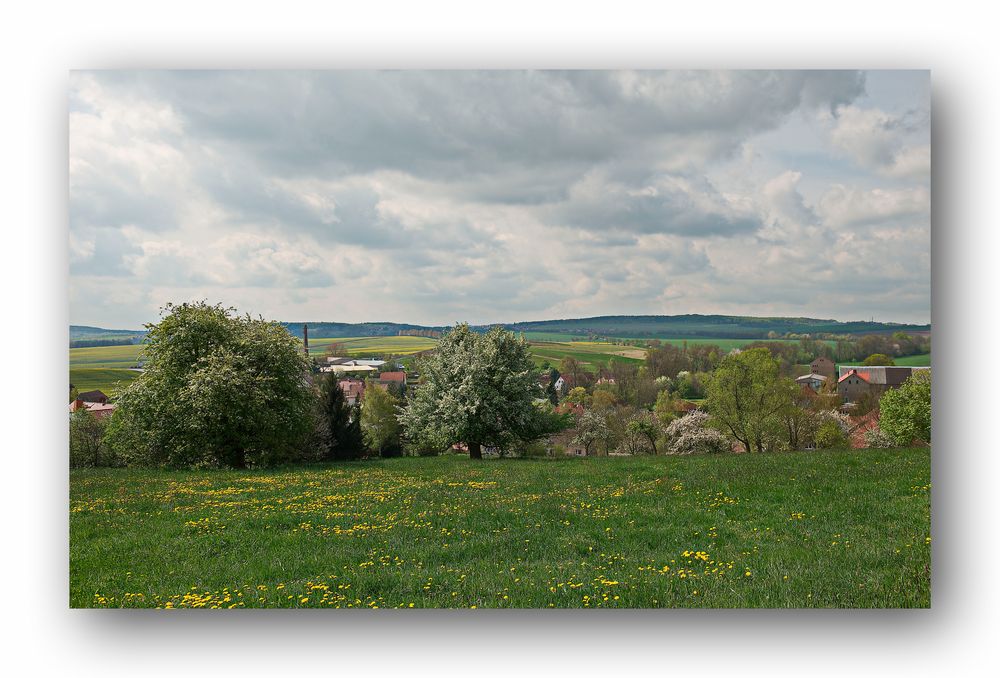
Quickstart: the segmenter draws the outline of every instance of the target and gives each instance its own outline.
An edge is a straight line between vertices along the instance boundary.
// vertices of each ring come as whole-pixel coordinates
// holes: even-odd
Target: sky
[[[504,322],[626,314],[714,313],[930,323],[930,75],[928,71],[785,71],[74,71],[68,88],[70,323],[131,330],[157,320],[164,304],[203,299],[282,321],[391,321],[429,325]]]

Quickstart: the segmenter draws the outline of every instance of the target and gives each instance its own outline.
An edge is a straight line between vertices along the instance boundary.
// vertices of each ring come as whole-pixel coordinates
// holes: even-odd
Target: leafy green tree
[[[595,389],[591,398],[592,408],[597,411],[606,411],[614,407],[617,401],[615,394],[608,390],[606,386]]]
[[[351,460],[360,458],[366,450],[361,425],[361,415],[358,407],[348,404],[336,373],[330,372],[324,375],[319,384],[319,397],[317,403],[317,428],[321,458],[327,460]]]
[[[904,446],[916,441],[929,444],[931,440],[931,377],[930,370],[915,371],[898,389],[889,390],[881,396],[879,407],[879,424],[881,431],[891,438],[897,445]]]
[[[590,402],[590,397],[584,387],[580,387],[579,386],[571,389],[564,399],[565,402],[587,406]]]
[[[120,392],[107,437],[114,451],[128,464],[173,467],[245,467],[249,465],[267,465],[292,459],[302,454],[302,444],[312,429],[311,410],[313,398],[307,379],[309,361],[302,355],[300,343],[278,323],[235,314],[235,310],[200,302],[164,306],[160,323],[147,325],[148,334],[140,356],[146,370]]]
[[[572,379],[573,386],[577,386],[581,385],[581,377],[584,370],[577,359],[571,356],[565,356],[560,360],[559,370],[561,374],[569,375]]]
[[[674,406],[676,401],[668,390],[663,390],[658,395],[653,410],[662,427],[666,427],[678,416]]]
[[[850,447],[850,441],[847,435],[835,421],[827,420],[819,425],[814,435],[816,447],[822,449],[837,449]]]
[[[641,441],[641,445],[633,443],[632,454],[643,449],[647,443],[654,456],[658,452],[656,443],[662,432],[662,428],[658,419],[653,413],[645,410],[636,410],[628,419],[625,427],[626,437],[634,441]]]
[[[388,389],[373,385],[366,389],[364,402],[361,409],[361,429],[368,447],[382,456],[393,456],[400,451],[400,426],[398,420],[398,409],[399,401]]]
[[[886,354],[880,353],[876,353],[868,356],[862,363],[863,366],[894,366],[895,364],[894,360]]]
[[[731,434],[748,452],[768,450],[783,429],[782,415],[794,400],[797,389],[793,380],[779,376],[779,365],[767,348],[756,348],[725,356],[708,382],[706,408],[721,428]]]
[[[95,467],[112,465],[112,460],[110,452],[104,441],[105,432],[107,427],[107,419],[95,417],[92,413],[84,409],[79,409],[71,415],[69,436],[70,448],[70,467]]]
[[[563,417],[551,417],[533,402],[539,396],[538,373],[530,357],[528,342],[497,326],[485,334],[477,334],[464,322],[443,336],[435,351],[420,363],[421,382],[399,417],[408,439],[422,446],[432,445],[443,449],[457,442],[468,443],[471,459],[481,459],[483,445],[504,449],[516,442],[536,440],[551,432],[550,428],[565,425]]]

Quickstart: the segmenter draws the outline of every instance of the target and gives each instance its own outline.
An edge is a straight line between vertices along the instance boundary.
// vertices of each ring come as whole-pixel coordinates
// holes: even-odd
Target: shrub
[[[845,448],[850,447],[850,441],[848,435],[841,427],[837,421],[833,419],[828,419],[818,427],[815,436],[816,448],[824,449]]]
[[[109,466],[113,465],[113,457],[109,448],[104,441],[104,437],[107,426],[107,420],[103,418],[98,418],[85,409],[79,409],[71,415],[69,424],[70,462],[70,467],[88,467]]]
[[[543,440],[537,440],[524,443],[518,448],[518,456],[530,458],[535,458],[548,456],[548,444]]]
[[[891,448],[896,446],[894,440],[887,434],[879,428],[875,428],[865,432],[865,443],[868,448]]]
[[[668,444],[665,453],[679,455],[713,453],[721,453],[729,450],[728,440],[717,430],[709,426],[709,415],[700,411],[694,411],[673,421],[667,428],[665,433]]]
[[[914,441],[929,443],[931,439],[931,376],[929,371],[917,371],[897,389],[887,391],[880,400],[880,427],[899,446],[909,445]]]

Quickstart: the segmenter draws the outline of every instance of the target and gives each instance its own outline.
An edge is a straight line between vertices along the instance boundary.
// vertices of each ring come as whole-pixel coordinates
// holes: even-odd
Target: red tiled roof
[[[838,381],[838,384],[842,382],[849,377],[853,375],[858,377],[866,382],[870,382],[868,376],[855,370],[851,370],[840,378]]]
[[[852,448],[857,449],[863,449],[867,447],[866,433],[879,427],[879,410],[876,408],[866,414],[859,417],[850,417],[850,423],[852,427],[849,434]]]
[[[392,372],[382,372],[379,376],[379,380],[384,381],[394,381],[401,382],[405,381],[406,373],[402,371],[396,371]]]

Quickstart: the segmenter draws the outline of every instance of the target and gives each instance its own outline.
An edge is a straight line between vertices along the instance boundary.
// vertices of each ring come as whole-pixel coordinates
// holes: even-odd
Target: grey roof
[[[864,375],[871,384],[894,386],[900,385],[916,371],[930,369],[930,367],[888,366],[854,366],[840,365],[839,373],[840,378],[851,371],[855,371],[860,375]]]
[[[797,378],[796,379],[797,382],[802,381],[811,381],[815,380],[822,381],[827,381],[827,376],[814,373],[809,373],[811,374],[804,375]]]

